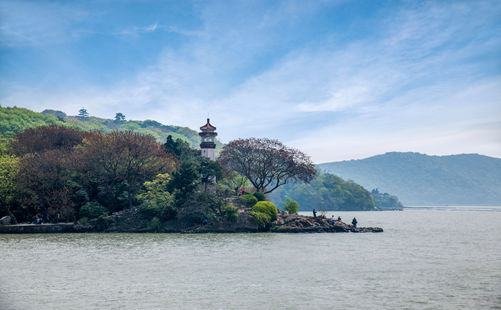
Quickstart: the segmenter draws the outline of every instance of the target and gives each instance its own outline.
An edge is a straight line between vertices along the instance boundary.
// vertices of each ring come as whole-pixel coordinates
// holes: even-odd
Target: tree
[[[10,206],[15,194],[16,187],[15,178],[17,175],[19,170],[18,167],[18,159],[14,156],[4,155],[0,155],[0,206],[5,213],[10,216],[14,223],[17,224],[16,218],[15,217],[10,210]]]
[[[67,150],[50,150],[39,153],[30,153],[23,156],[19,162],[19,172],[16,178],[21,204],[28,209],[23,212],[25,216],[38,213],[47,214],[54,216],[59,213],[62,218],[66,220],[73,220],[75,213],[75,196],[78,186],[71,181],[75,170],[74,165],[76,159],[73,153]]]
[[[206,185],[214,183],[222,177],[222,169],[219,163],[208,158],[204,157],[200,157],[199,168],[200,177],[200,181],[204,186],[204,191],[208,190]]]
[[[285,210],[290,214],[297,214],[299,209],[299,204],[295,201],[292,200],[288,198],[287,198],[285,203],[284,201],[284,210]]]
[[[17,134],[15,138],[11,140],[10,145],[13,153],[19,156],[30,153],[38,153],[50,150],[60,149],[70,150],[75,146],[81,143],[84,137],[90,134],[79,130],[62,126],[52,125],[47,126],[43,126],[27,129]]]
[[[188,199],[189,195],[193,193],[197,187],[200,181],[200,176],[197,165],[190,161],[182,161],[180,169],[179,169],[172,174],[172,180],[169,182],[168,187],[169,192],[173,193],[176,201],[176,206],[181,206]]]
[[[152,136],[139,134],[132,131],[115,131],[108,134],[95,132],[84,140],[83,144],[77,147],[81,164],[80,169],[84,173],[83,179],[87,181],[87,185],[111,195],[117,200],[120,195],[126,194],[129,208],[133,206],[133,199],[146,181],[151,180],[157,175],[163,173],[170,173],[175,169],[177,162],[173,156],[165,152],[161,144],[157,143]],[[117,211],[117,206],[109,202],[110,211]]]
[[[79,112],[78,116],[77,116],[79,120],[84,121],[88,120],[89,118],[89,114],[85,108],[81,108],[79,111]]]
[[[287,147],[277,140],[267,139],[249,138],[251,139],[240,139],[232,141],[225,146],[219,158],[222,165],[233,170],[246,177],[259,192],[269,193],[290,181],[300,181],[309,182],[315,177],[316,171],[313,164],[308,156],[298,150]]]
[[[125,115],[122,113],[116,113],[114,122],[118,123],[122,123],[125,122]]]

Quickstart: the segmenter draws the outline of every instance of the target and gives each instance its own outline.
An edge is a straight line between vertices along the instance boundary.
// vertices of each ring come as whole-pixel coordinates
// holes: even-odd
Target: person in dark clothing
[[[357,227],[357,219],[354,217],[352,221],[352,225],[355,227]]]
[[[341,217],[339,215],[337,220],[340,221],[341,221]]]
[[[317,211],[315,210],[317,209],[313,209],[312,213],[313,211],[313,217],[316,218]]]

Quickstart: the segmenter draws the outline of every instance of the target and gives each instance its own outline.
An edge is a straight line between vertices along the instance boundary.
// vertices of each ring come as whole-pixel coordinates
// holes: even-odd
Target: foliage
[[[246,194],[239,197],[239,202],[250,208],[254,206],[258,201],[258,200],[254,195],[250,194]]]
[[[46,125],[60,125],[65,124],[58,120],[55,116],[49,115],[43,115],[39,113],[34,112],[27,109],[15,107],[4,107],[0,106],[0,136],[7,137],[7,138],[14,137],[17,133],[21,132],[26,129]]]
[[[169,183],[168,190],[174,194],[175,201],[177,206],[182,205],[195,190],[197,187],[200,180],[200,176],[196,165],[192,162],[188,161],[181,162],[181,167],[172,174],[172,179]]]
[[[88,223],[88,218],[86,217],[79,217],[81,218],[77,221],[82,225],[87,225]]]
[[[116,113],[114,121],[117,123],[121,123],[125,122],[125,115],[122,113]]]
[[[200,181],[204,186],[204,190],[206,190],[208,184],[214,183],[214,181],[222,178],[222,169],[220,165],[217,161],[210,160],[209,158],[199,156],[199,167]]]
[[[247,178],[256,189],[259,192],[269,193],[290,181],[301,181],[308,182],[312,180],[316,172],[313,164],[308,156],[298,150],[287,147],[277,140],[252,138],[248,139],[240,139],[232,141],[224,147],[219,159],[222,165],[229,169],[233,169]]]
[[[190,147],[197,148],[201,141],[197,131],[192,130],[186,127],[163,125],[157,122],[149,120],[143,121],[126,121],[117,123],[114,119],[105,119],[94,117],[85,120],[81,120],[76,116],[68,116],[64,113],[60,111],[50,110],[46,110],[41,113],[34,112],[27,109],[19,108],[15,107],[11,108],[4,108],[0,106],[0,136],[11,137],[28,128],[54,124],[72,127],[80,129],[84,131],[93,131],[97,130],[107,134],[115,130],[132,130],[144,134],[152,135],[158,142],[163,142],[170,135],[175,139],[180,139],[187,142]],[[222,144],[220,141],[216,140],[216,151],[222,148]],[[58,118],[65,120],[59,120]]]
[[[75,149],[79,155],[80,168],[82,172],[87,172],[83,179],[88,187],[97,187],[100,191],[112,196],[117,203],[121,194],[126,194],[129,209],[133,204],[133,199],[146,181],[150,180],[154,175],[173,171],[176,165],[175,159],[164,151],[162,146],[150,136],[146,136],[130,131],[115,131],[108,134],[96,132],[84,139],[83,144]],[[107,202],[106,207],[111,211],[117,211],[117,205]]]
[[[299,209],[299,204],[295,201],[294,201],[289,198],[287,198],[283,205],[284,205],[284,210],[288,212],[290,214],[297,214]]]
[[[162,228],[161,220],[157,217],[153,217],[151,220],[149,228],[157,232]]]
[[[34,213],[50,214],[53,217],[59,214],[59,217],[64,220],[73,220],[75,213],[75,202],[79,199],[76,197],[78,186],[72,182],[72,178],[74,171],[74,166],[77,161],[74,153],[66,150],[50,150],[40,153],[30,153],[23,156],[19,162],[19,173],[16,178],[16,183],[19,193],[20,203]]]
[[[14,222],[17,222],[14,215],[11,213],[10,208],[16,192],[16,187],[15,178],[17,177],[19,170],[19,159],[14,156],[4,155],[0,155],[0,217],[3,215],[10,215],[14,220]]]
[[[75,129],[56,125],[49,125],[47,126],[42,126],[34,128],[29,128],[17,134],[15,138],[11,142],[11,148],[12,152],[19,156],[30,153],[38,153],[50,150],[70,150],[75,146],[82,143],[84,137],[90,134]]]
[[[146,218],[151,220],[152,218],[156,217],[160,217],[162,216],[162,212],[164,208],[163,206],[152,204],[142,204],[139,208],[139,212]]]
[[[237,188],[238,189],[247,187],[249,184],[249,182],[247,178],[241,175],[235,171],[234,170],[223,167],[221,167],[222,171],[222,178],[219,182],[219,183],[224,185],[233,190],[233,189]]]
[[[222,207],[222,211],[227,220],[234,223],[235,222],[237,221],[239,214],[239,210],[238,208],[233,206],[230,204],[226,204]]]
[[[98,231],[103,231],[109,228],[113,221],[112,219],[104,215],[100,215],[96,220],[94,226],[95,224],[95,229]]]
[[[375,203],[375,206],[380,210],[402,210],[403,206],[400,202],[396,196],[391,195],[387,193],[380,193],[378,189],[372,189],[371,194]]]
[[[196,192],[191,194],[185,203],[181,206],[178,214],[178,218],[183,221],[188,222],[200,224],[204,219],[210,219],[214,218],[216,214],[222,214],[222,208],[226,203],[219,197],[214,194],[206,192]]]
[[[318,210],[347,210],[351,211],[360,210],[375,210],[374,202],[369,192],[359,185],[351,181],[345,181],[339,177],[329,174],[323,174],[319,172],[316,178],[308,184],[288,184],[284,186],[276,192],[269,196],[270,201],[277,202],[283,201],[288,197],[298,203],[303,211],[310,211],[314,208]]]
[[[84,217],[88,219],[92,219],[97,218],[103,215],[107,215],[108,211],[108,210],[97,202],[92,201],[94,202],[89,202],[84,205],[80,208],[80,218]]]
[[[89,115],[86,109],[85,108],[81,108],[79,111],[78,116],[77,116],[79,120],[84,121],[88,120],[89,119]]]
[[[360,160],[320,164],[320,168],[328,172],[333,172],[342,177],[351,179],[367,188],[377,188],[381,191],[387,192],[397,196],[404,205],[500,205],[501,198],[501,159],[474,154],[465,154],[445,156],[430,156],[418,153],[409,153],[392,152]]]
[[[255,192],[253,195],[256,197],[258,201],[266,201],[266,197],[264,193],[260,192]]]
[[[269,214],[261,212],[255,211],[251,211],[251,213],[250,213],[254,221],[258,226],[260,230],[265,230],[270,227],[269,226],[271,223],[271,218]]]
[[[264,213],[270,216],[270,221],[275,221],[277,217],[277,213],[278,213],[276,206],[272,202],[266,201],[261,201],[257,203],[252,207],[252,211]]]

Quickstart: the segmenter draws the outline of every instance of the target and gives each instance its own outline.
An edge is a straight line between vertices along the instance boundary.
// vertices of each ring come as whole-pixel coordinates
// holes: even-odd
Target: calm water
[[[482,208],[479,212],[468,208],[428,209],[416,208],[398,212],[335,212],[347,221],[356,215],[360,226],[382,226],[386,232],[379,234],[224,234],[219,235],[133,234],[0,235],[0,309],[296,309],[358,309],[368,307],[372,309],[501,309],[501,208]]]

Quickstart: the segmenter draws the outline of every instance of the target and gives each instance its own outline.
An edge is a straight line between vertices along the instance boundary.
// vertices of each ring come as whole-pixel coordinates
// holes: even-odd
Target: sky
[[[473,153],[501,157],[501,1],[327,1],[160,1],[138,0],[43,1],[1,0],[0,5],[0,105],[24,107],[40,112],[46,109],[56,109],[75,116],[83,106],[93,116],[113,118],[118,111],[135,120],[153,119],[165,124],[184,126],[197,130],[209,117],[218,130],[220,140],[225,143],[237,138],[264,137],[277,139],[308,154],[316,163],[363,158],[391,151],[418,152],[434,155]]]

